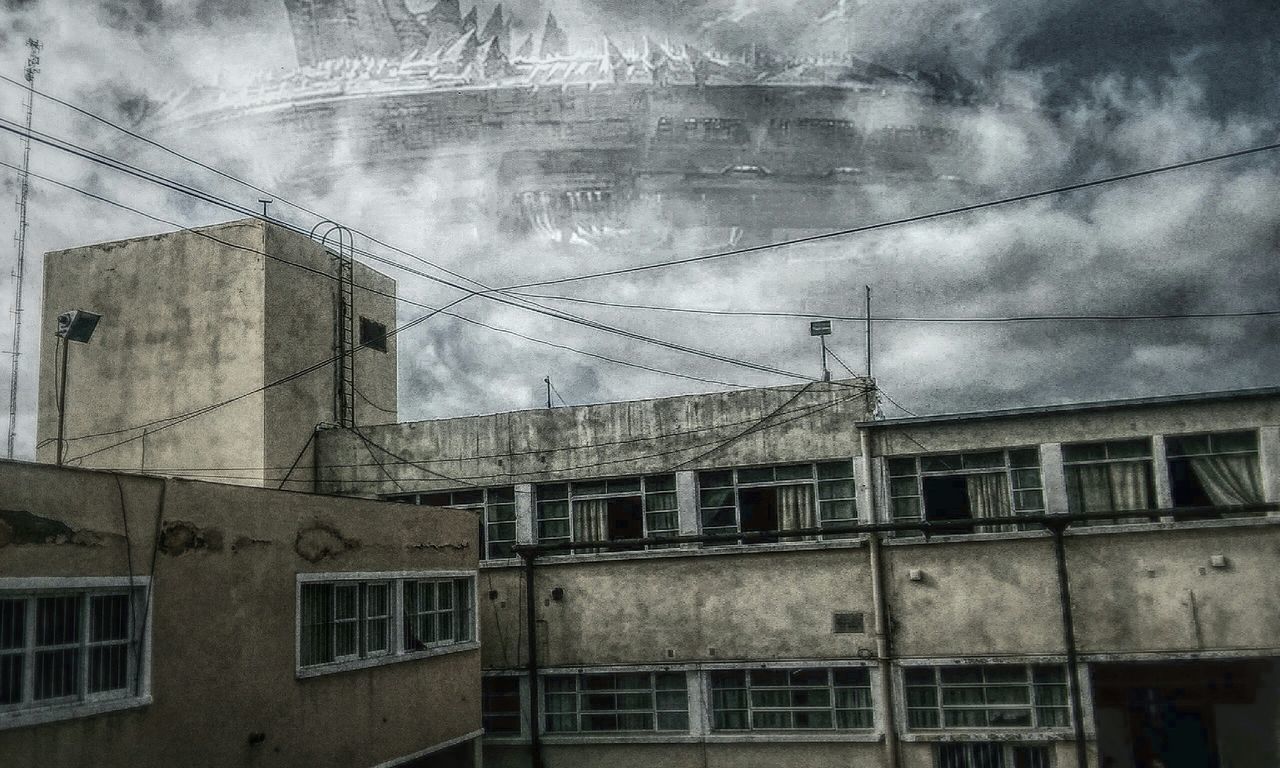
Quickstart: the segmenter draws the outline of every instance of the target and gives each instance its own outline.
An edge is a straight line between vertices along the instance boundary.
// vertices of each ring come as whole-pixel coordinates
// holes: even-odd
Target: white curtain
[[[966,475],[965,480],[971,515],[975,519],[1005,518],[1012,515],[1008,476],[1004,473]],[[988,526],[982,530],[998,530],[1002,531],[1013,530],[1013,526]]]
[[[573,538],[574,542],[605,541],[609,539],[608,522],[608,499],[595,499],[593,500],[574,500],[573,505]],[[583,552],[596,550],[575,550]]]
[[[1259,503],[1263,500],[1260,470],[1256,455],[1202,456],[1189,458],[1189,464],[1214,506]]]
[[[779,486],[776,491],[778,510],[778,527],[780,531],[786,531],[817,527],[817,521],[812,486],[808,485]],[[802,540],[813,540],[815,536],[805,536]],[[793,538],[788,541],[801,540]]]
[[[1072,512],[1091,513],[1149,509],[1153,506],[1149,495],[1148,462],[1121,462],[1119,463],[1082,465],[1068,467],[1068,487]],[[1141,522],[1143,518],[1132,518],[1132,522]]]

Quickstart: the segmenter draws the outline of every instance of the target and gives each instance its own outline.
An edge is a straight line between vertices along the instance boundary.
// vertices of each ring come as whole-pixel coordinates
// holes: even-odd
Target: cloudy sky
[[[970,203],[1276,141],[1280,82],[1280,13],[1272,0],[847,0],[848,19],[815,28],[815,0],[569,0],[551,5],[573,34],[655,34],[731,47],[751,40],[785,49],[846,50],[895,67],[950,66],[981,85],[990,105],[965,118],[973,149],[962,171]],[[876,315],[984,317],[1027,314],[1217,312],[1279,309],[1280,164],[1265,154],[1139,181],[798,248],[555,287],[563,295],[640,304],[856,316],[864,283],[876,292]],[[233,90],[258,73],[287,71],[295,62],[284,4],[270,0],[4,0],[0,73],[20,80],[29,34],[45,41],[39,88],[155,135],[195,156],[489,285],[506,285],[699,253],[703,245],[675,237],[628,249],[555,248],[475,231],[468,237],[432,227],[431,205],[452,184],[446,170],[430,165],[393,180],[354,173],[333,186],[279,188],[289,170],[266,136],[253,140],[201,130],[168,134],[154,122],[167,101],[190,87],[217,84]],[[875,349],[878,380],[894,400],[918,414],[1276,384],[1280,317],[1246,319],[983,324],[881,323]],[[577,404],[707,390],[711,385],[623,367],[438,316],[401,337],[402,420],[537,407],[548,373],[567,402]],[[724,317],[554,304],[615,326],[790,371],[817,374],[817,355],[804,319]],[[32,444],[40,252],[165,229],[156,223],[35,181],[32,188],[19,450]],[[472,298],[457,309],[471,318],[590,352],[744,386],[796,381],[698,358]],[[32,170],[106,195],[191,227],[233,216],[36,147]],[[36,127],[252,205],[258,196],[43,102],[37,104]],[[849,226],[923,213],[935,205],[890,188],[848,219]],[[431,305],[457,298],[449,289],[391,270],[405,296]],[[831,348],[857,370],[863,358],[862,328],[837,322]],[[19,120],[21,91],[1,82],[0,116]],[[18,163],[18,141],[0,138],[0,161]],[[17,198],[15,174],[1,168],[5,199]],[[9,204],[0,206],[0,232],[17,226]],[[516,3],[527,20],[541,17],[538,2]],[[0,303],[12,308],[12,279],[5,279]],[[661,233],[667,222],[649,221],[642,226]]]

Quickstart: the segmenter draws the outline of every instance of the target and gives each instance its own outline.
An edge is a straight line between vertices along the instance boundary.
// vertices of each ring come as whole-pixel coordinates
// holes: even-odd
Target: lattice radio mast
[[[22,318],[22,308],[27,222],[27,210],[29,186],[29,173],[35,76],[39,71],[41,43],[33,38],[28,38],[27,43],[30,50],[24,74],[28,85],[24,104],[26,132],[22,138],[23,148],[23,161],[19,184],[19,197],[17,203],[19,218],[15,240],[17,256],[15,270],[13,274],[15,283],[14,324],[11,355],[12,361],[9,406],[9,419],[7,439],[7,458],[12,459],[14,455],[19,377],[19,364]]]

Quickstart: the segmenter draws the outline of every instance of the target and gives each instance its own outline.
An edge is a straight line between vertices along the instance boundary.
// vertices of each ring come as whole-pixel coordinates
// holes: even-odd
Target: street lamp
[[[60,466],[63,462],[65,442],[64,437],[68,367],[69,342],[88,343],[101,319],[101,315],[83,310],[72,310],[58,314],[55,334],[61,341],[62,348],[61,369],[58,397],[58,422],[56,456],[56,464]]]

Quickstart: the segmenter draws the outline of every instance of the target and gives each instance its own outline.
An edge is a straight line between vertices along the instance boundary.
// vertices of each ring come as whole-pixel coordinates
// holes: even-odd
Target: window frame
[[[1072,468],[1082,466],[1105,466],[1115,464],[1145,462],[1147,470],[1145,480],[1150,509],[1154,509],[1160,506],[1159,492],[1157,484],[1156,444],[1157,436],[1147,435],[1135,437],[1079,441],[1061,444],[1063,475],[1066,493],[1065,503],[1068,514],[1077,514],[1085,511],[1073,508],[1072,501],[1075,495],[1072,491]],[[1081,527],[1152,523],[1160,522],[1158,517],[1136,515],[1129,518],[1117,518],[1113,520],[1090,520],[1077,523]],[[1110,456],[1113,445],[1146,442],[1146,454],[1142,456]],[[1068,459],[1071,449],[1098,448],[1104,450],[1104,457],[1093,459]],[[1167,473],[1167,460],[1163,469]]]
[[[295,580],[295,614],[294,618],[295,660],[295,677],[302,679],[479,649],[479,613],[477,609],[477,574],[473,571],[449,570],[407,572],[297,573]],[[388,646],[386,650],[355,657],[347,656],[319,663],[303,664],[302,634],[303,602],[303,586],[317,584],[352,584],[386,584],[388,588]],[[405,585],[412,582],[446,582],[453,583],[451,588],[456,601],[459,581],[467,582],[463,592],[468,598],[463,625],[467,628],[467,638],[433,643],[418,649],[408,648],[405,639]],[[365,644],[363,629],[367,628],[368,620],[362,608],[356,624],[359,628],[357,646],[362,649]]]
[[[885,495],[887,522],[927,522],[924,488],[925,477],[951,477],[986,474],[1003,474],[1009,496],[1011,515],[1047,515],[1047,493],[1044,464],[1039,445],[1016,445],[984,449],[939,453],[884,456],[882,478]],[[1000,466],[964,467],[964,457],[1001,453],[1003,462]],[[924,469],[924,460],[955,457],[961,461],[961,467],[953,469]],[[1017,487],[1016,473],[1033,469],[1038,475],[1038,486]],[[895,501],[915,499],[917,509],[914,516],[898,514]],[[971,533],[1006,532],[1000,522],[976,525]],[[913,494],[898,492],[894,480],[915,479]],[[1014,464],[1014,453],[1035,452],[1035,464]],[[1040,505],[1019,504],[1019,493],[1039,493]],[[894,474],[893,462],[912,461],[914,472]],[[1034,524],[1021,524],[1017,530],[1033,530],[1039,527]],[[910,531],[894,533],[895,536],[919,535]],[[970,531],[956,530],[955,535],[968,535]]]
[[[775,735],[782,736],[838,735],[849,734],[871,735],[877,733],[879,721],[876,704],[876,683],[871,667],[858,665],[820,666],[797,667],[741,667],[729,669],[707,669],[704,674],[707,695],[705,707],[708,720],[708,733],[715,736]],[[742,687],[733,689],[744,693],[744,708],[731,710],[745,712],[746,728],[716,728],[716,686],[713,677],[718,674],[742,674]],[[786,707],[758,706],[754,704],[752,692],[756,690],[787,691],[789,698],[792,691],[805,689],[826,691],[829,703],[824,707],[807,707],[790,704]],[[755,727],[755,716],[756,711],[767,712],[787,712],[793,721],[796,712],[829,712],[832,724],[828,727],[808,728],[794,726],[785,728]],[[837,689],[865,690],[869,706],[854,708],[850,711],[864,711],[871,718],[868,726],[840,727]],[[784,686],[753,684],[752,674],[765,672],[790,674],[816,671],[825,672],[826,686]],[[841,685],[835,681],[836,672],[858,671],[866,677],[865,684]]]
[[[576,538],[574,506],[575,501],[639,498],[641,502],[642,531],[645,538],[680,535],[678,478],[674,472],[639,475],[629,475],[605,478],[581,478],[534,484],[533,490],[532,517],[533,539],[535,543],[581,543]],[[568,537],[543,537],[541,523],[565,520],[569,533]],[[650,517],[658,513],[670,513],[675,527],[658,529],[651,528]],[[562,503],[567,505],[566,517],[543,518],[543,505]],[[592,483],[604,483],[606,490],[602,493],[574,493],[574,485],[586,485]],[[638,490],[608,491],[608,484],[639,480]],[[650,508],[651,498],[656,496],[670,496],[674,505],[669,508]],[[564,487],[564,496],[543,498],[542,494],[550,489]],[[650,483],[668,478],[672,481],[669,488],[651,488]],[[658,550],[672,548],[674,544],[646,544],[643,550]],[[568,555],[599,551],[583,547],[562,553]]]
[[[838,457],[826,459],[719,468],[698,469],[695,473],[695,498],[698,532],[705,533],[742,534],[742,514],[741,489],[773,488],[808,484],[811,488],[815,519],[819,528],[829,525],[856,525],[861,519],[858,500],[859,479],[857,457]],[[707,506],[703,504],[704,491],[728,491],[732,493],[734,520],[734,526],[707,526],[705,512],[709,510],[728,510],[728,505]],[[851,504],[852,517],[823,519],[824,504]],[[822,485],[833,486],[840,483],[852,484],[853,495],[822,498]],[[835,477],[821,477],[820,466],[845,463],[849,464],[849,474]],[[794,468],[804,466],[809,468],[808,478],[777,478],[778,468]],[[704,486],[704,475],[730,473],[730,485]],[[770,480],[741,480],[741,472],[757,472],[771,469],[775,476]],[[827,542],[852,537],[849,533],[825,534],[818,535],[816,540]],[[704,543],[703,547],[736,546],[758,546],[757,542],[742,544],[727,540],[722,543]],[[764,543],[774,544],[810,543],[799,537],[792,537]]]
[[[540,721],[536,725],[542,735],[549,737],[590,738],[665,737],[678,738],[688,736],[698,714],[694,709],[689,676],[685,670],[637,669],[564,672],[551,671],[540,674],[539,694],[541,698]],[[626,714],[649,714],[652,718],[652,727],[648,729],[589,730],[582,727],[585,719],[594,713],[603,716]],[[643,695],[648,694],[650,707],[643,709],[615,707],[611,709],[592,709],[584,705],[584,701],[591,696],[604,696]],[[584,687],[583,680],[589,677],[618,677],[624,675],[644,675],[648,677],[648,687],[644,689],[619,688],[616,683],[609,689],[592,689]],[[659,703],[660,693],[681,690],[684,694],[684,710],[663,709]],[[564,712],[553,713],[549,703],[552,696],[572,696],[576,705],[571,713]],[[665,714],[684,714],[684,727],[680,729],[660,728],[661,716]],[[572,730],[554,730],[547,726],[553,716],[573,718],[577,727]],[[553,691],[550,684],[551,678],[572,679],[574,686],[572,691]],[[659,688],[658,676],[679,677],[683,688]]]
[[[388,353],[388,337],[386,324],[364,315],[359,315],[359,346],[384,353]]]
[[[1042,751],[1043,759],[1035,761],[1040,764],[1039,768],[1052,768],[1055,764],[1054,751],[1049,744],[1031,742],[975,741],[973,742],[953,742],[936,744],[933,750],[933,765],[937,768],[970,768],[974,766],[987,764],[965,757],[958,761],[949,760],[944,762],[943,752],[947,750],[972,750],[982,748],[999,750],[999,768],[1014,768],[1018,764],[1015,755],[1016,751],[1021,749]],[[967,765],[960,764],[961,761]]]
[[[518,542],[519,525],[516,499],[518,491],[515,485],[399,494],[384,495],[382,500],[394,503],[412,504],[416,506],[440,506],[450,509],[479,512],[480,516],[480,560],[490,562],[516,559],[516,554],[493,556],[493,545],[506,545],[515,546]],[[428,497],[451,496],[478,492],[482,494],[481,502],[462,502],[443,505],[428,504],[423,500]],[[510,526],[511,538],[495,538],[493,529],[503,525]],[[494,496],[505,491],[510,491],[510,502]],[[509,510],[510,519],[493,519],[497,514]]]
[[[1173,463],[1201,457],[1216,456],[1252,456],[1257,464],[1258,471],[1263,477],[1262,498],[1257,503],[1265,503],[1267,496],[1261,434],[1258,428],[1203,431],[1163,435],[1159,436],[1164,448],[1162,470],[1168,483],[1170,505],[1175,509],[1187,509],[1188,505],[1179,505],[1174,493]],[[1212,443],[1216,439],[1246,435],[1253,439],[1253,448],[1246,450],[1218,450]],[[1206,452],[1191,452],[1173,453],[1173,442],[1204,437],[1209,447]],[[1214,516],[1210,519],[1222,519],[1266,517],[1265,511],[1255,513],[1222,513]]]
[[[0,577],[0,599],[24,599],[24,634],[22,646],[4,653],[23,657],[23,675],[21,701],[0,706],[0,730],[73,719],[144,706],[151,704],[153,596],[150,576],[118,577]],[[76,694],[35,701],[35,657],[39,649],[55,647],[35,645],[35,606],[40,597],[78,597],[78,640],[74,643],[57,644],[79,650]],[[125,596],[129,603],[129,623],[126,641],[92,639],[91,605],[93,597]],[[91,693],[91,648],[121,644],[126,648],[125,686]]]
[[[1070,703],[1070,674],[1065,662],[1056,660],[1040,660],[1023,663],[966,664],[953,662],[905,666],[898,671],[900,711],[905,732],[915,739],[930,739],[956,733],[971,734],[1068,734],[1073,727]],[[946,722],[947,711],[988,711],[995,709],[1025,709],[1030,713],[1031,721],[1029,725],[951,725]],[[1027,692],[1026,702],[984,702],[980,704],[946,704],[944,691],[949,687],[953,690],[978,688],[985,693],[987,688],[1010,688],[1019,685]],[[941,676],[944,670],[979,670],[983,678],[981,683],[944,683]],[[1016,683],[986,680],[987,671],[1019,669],[1024,672],[1024,680]],[[912,706],[911,690],[920,688],[932,691],[932,706]],[[1061,724],[1042,724],[1041,709],[1058,709],[1064,718]],[[912,721],[913,711],[933,712],[936,719],[936,725],[915,725]],[[910,682],[909,675],[922,671],[932,673],[931,687]],[[1041,700],[1041,688],[1058,688],[1062,701]],[[1036,677],[1039,670],[1055,670],[1060,673],[1059,679],[1046,682]]]

